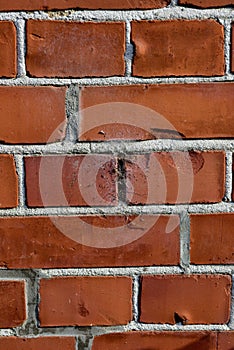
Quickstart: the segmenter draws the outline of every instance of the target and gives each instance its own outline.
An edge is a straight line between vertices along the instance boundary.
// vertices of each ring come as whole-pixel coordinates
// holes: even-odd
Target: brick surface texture
[[[234,350],[234,343],[234,70],[234,1],[227,0],[0,0],[0,299],[0,350]]]

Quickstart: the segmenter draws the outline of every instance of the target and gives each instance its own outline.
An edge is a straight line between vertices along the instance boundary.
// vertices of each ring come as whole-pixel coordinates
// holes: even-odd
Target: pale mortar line
[[[94,142],[93,143],[87,142],[80,142],[75,144],[72,142],[47,144],[45,145],[12,145],[0,144],[0,154],[10,154],[30,156],[30,155],[53,154],[58,154],[62,155],[71,154],[112,154],[115,156],[119,154],[131,155],[132,154],[142,154],[154,152],[167,151],[230,151],[230,152],[234,151],[234,140],[230,139],[214,139],[210,140],[206,139],[200,140],[183,140],[161,139],[159,140],[137,141],[124,141]]]
[[[180,218],[180,263],[185,272],[189,269],[190,259],[190,219],[188,213],[185,211],[181,213]]]
[[[132,62],[134,53],[134,49],[133,45],[131,41],[131,22],[127,21],[126,22],[126,27],[125,31],[126,35],[126,42],[125,57],[125,61],[126,67],[125,74],[127,77],[131,76],[132,72]]]
[[[76,10],[54,11],[45,12],[41,11],[23,12],[4,12],[0,13],[0,20],[14,20],[19,18],[27,19],[52,20],[75,21],[110,21],[143,20],[151,20],[155,19],[159,20],[178,19],[201,19],[234,18],[234,14],[231,8],[200,9],[191,8],[179,6],[169,6],[164,8],[147,10]]]
[[[29,334],[37,335],[39,333],[38,328],[37,312],[38,304],[38,298],[39,292],[38,294],[39,286],[39,275],[37,271],[38,270],[24,270],[22,273],[24,274],[26,279],[27,279],[26,290],[25,294],[27,302],[27,318],[23,325],[20,325],[22,326],[16,328],[17,334],[17,336],[26,336]]]
[[[220,23],[224,26],[224,40],[225,38],[224,45],[225,63],[226,76],[231,74],[231,26],[233,19],[228,19],[224,18],[226,19],[220,19]]]
[[[133,278],[133,285],[132,294],[133,292],[132,299],[133,316],[133,320],[136,322],[138,322],[139,318],[139,305],[140,281],[140,276],[138,275],[134,275]]]
[[[16,336],[16,333],[14,329],[0,329],[0,337],[9,337]]]
[[[230,331],[231,329],[226,325],[221,325],[217,324],[211,325],[190,325],[184,326],[164,324],[144,324],[133,322],[129,324],[124,326],[108,326],[100,327],[92,326],[91,332],[93,337],[100,335],[114,333],[123,333],[132,331],[147,332],[160,332],[164,331],[173,332],[192,332],[209,331],[213,332],[220,331]],[[29,334],[17,335],[18,338],[32,338],[45,337],[68,336],[74,337],[87,334],[87,336],[90,336],[90,331],[84,327],[52,327],[50,328],[41,328],[37,329],[38,334],[29,333]],[[10,329],[0,329],[0,336],[14,336],[15,334],[14,330]]]
[[[145,275],[177,275],[184,274],[184,268],[177,266],[143,266],[139,267],[120,267],[98,268],[77,268],[55,269],[44,269],[38,270],[40,278],[46,278],[76,276],[114,276],[128,276],[133,277]],[[209,274],[213,275],[220,274],[231,275],[234,271],[234,265],[190,265],[189,269],[188,274],[198,274],[205,275]],[[0,271],[0,277],[1,275],[1,269]],[[138,288],[138,286],[134,286]]]
[[[19,204],[19,208],[25,208],[26,195],[25,192],[25,176],[24,163],[23,156],[21,155],[14,155],[16,170],[18,177],[18,188]]]
[[[77,140],[78,130],[78,125],[79,103],[79,89],[77,85],[71,84],[67,90],[65,103],[66,103],[67,126],[65,142],[63,144],[68,146],[69,147],[75,144]]]
[[[232,277],[232,288],[231,301],[231,305],[230,320],[228,324],[228,325],[232,331],[233,329],[234,331],[234,274]]]
[[[205,214],[234,213],[234,203],[221,202],[216,204],[184,204],[166,205],[162,204],[158,205],[130,206],[121,205],[114,207],[63,207],[31,208],[26,208],[0,209],[0,217],[10,217],[14,216],[18,217],[25,216],[29,217],[30,216],[77,216],[77,217],[82,216],[96,215],[100,216],[117,215],[123,216],[130,215],[169,215],[173,214],[175,215],[179,215],[187,210],[188,214]]]
[[[26,71],[25,58],[26,48],[25,29],[25,20],[21,19],[18,19],[14,22],[16,27],[17,33],[17,76],[18,78],[26,76]]]
[[[225,200],[231,202],[232,200],[232,191],[233,183],[232,185],[233,179],[233,156],[232,152],[226,152],[226,185],[225,196]]]
[[[175,7],[173,6],[179,6],[178,1],[179,0],[171,0],[171,2],[170,6],[173,7],[171,6]]]
[[[234,74],[225,74],[227,75],[219,76],[206,77],[202,76],[187,76],[181,77],[177,76],[173,77],[152,77],[148,78],[144,77],[132,77],[122,76],[99,77],[77,78],[31,78],[26,76],[17,78],[16,79],[0,78],[0,85],[9,86],[20,86],[24,85],[33,86],[43,86],[47,85],[56,86],[66,86],[72,84],[77,84],[80,86],[106,86],[139,85],[150,84],[148,85],[161,84],[187,84],[223,82],[234,82]]]

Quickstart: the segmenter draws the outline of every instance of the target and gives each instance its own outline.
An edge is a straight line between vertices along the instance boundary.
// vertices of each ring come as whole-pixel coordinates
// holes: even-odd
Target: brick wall
[[[0,245],[0,350],[120,350],[164,349],[234,350],[234,299],[233,288],[234,258],[234,193],[232,183],[234,139],[234,13],[232,0],[40,0],[0,0]]]

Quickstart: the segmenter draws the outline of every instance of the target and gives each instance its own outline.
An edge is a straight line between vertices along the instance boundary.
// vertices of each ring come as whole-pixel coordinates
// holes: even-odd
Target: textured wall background
[[[166,349],[232,350],[234,346],[234,315],[232,275],[234,271],[234,215],[232,178],[234,123],[234,70],[232,25],[234,21],[233,0],[147,0],[117,1],[97,0],[5,1],[0,2],[0,175],[0,349],[43,350]]]

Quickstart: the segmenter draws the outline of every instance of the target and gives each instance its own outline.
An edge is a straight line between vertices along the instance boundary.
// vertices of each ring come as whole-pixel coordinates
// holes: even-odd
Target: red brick
[[[218,333],[218,346],[217,350],[233,350],[234,346],[234,331],[228,331],[230,332],[226,332]]]
[[[26,318],[25,292],[25,283],[22,281],[2,281],[1,279],[0,284],[0,328],[10,328],[22,325]],[[0,350],[1,348],[1,342],[0,344]]]
[[[224,74],[224,29],[219,23],[212,20],[196,21],[176,20],[171,21],[137,22],[132,23],[132,39],[136,48],[136,53],[133,66],[133,75],[149,77],[156,76],[218,76]]]
[[[85,23],[54,21],[32,21],[27,22],[27,70],[30,76],[39,77],[74,77],[97,76],[103,76],[124,75],[125,67],[124,57],[125,45],[125,23]]]
[[[13,23],[5,21],[1,21],[0,24],[0,63],[1,61],[0,68],[0,76],[3,77],[7,77],[12,78],[16,76],[16,29]]]
[[[31,157],[25,158],[26,176],[27,203],[29,207],[58,206],[98,206],[113,205],[117,204],[117,160],[108,156],[93,155],[83,156],[59,156]]]
[[[191,215],[191,262],[194,264],[234,264],[234,256],[233,252],[234,242],[234,214],[204,214],[200,215]]]
[[[148,350],[152,349],[163,350],[173,350],[177,349],[192,350],[216,350],[216,333],[200,332],[128,332],[126,333],[106,334],[99,336],[95,337],[93,343],[92,350],[117,350],[121,349],[128,350],[141,350],[143,349]]]
[[[0,140],[5,143],[16,144],[27,144],[53,142],[63,139],[64,133],[64,127],[62,123],[65,123],[66,118],[65,113],[65,96],[66,88],[42,87],[4,87],[0,87],[0,119],[1,123],[0,134]]]
[[[225,154],[221,152],[175,152],[167,153],[163,152],[129,157],[126,163],[127,191],[127,199],[131,204],[176,203],[210,203],[222,201],[225,191]]]
[[[131,228],[132,242],[118,247],[100,249],[93,247],[83,245],[72,240],[59,230],[48,217],[30,217],[0,218],[0,266],[11,268],[42,268],[91,267],[120,266],[140,266],[163,265],[178,265],[180,248],[179,239],[179,226],[175,227],[169,234],[167,228],[170,223],[172,218],[178,222],[178,216],[149,216],[143,215],[139,221],[150,228],[144,232],[139,230],[139,222],[136,222],[134,227],[133,217],[115,216],[117,217],[80,217],[94,227],[108,228],[122,226],[125,233]],[[77,222],[77,219],[72,217],[57,218],[59,223],[63,222],[65,226],[71,227],[75,224],[77,228],[77,232],[81,231],[86,235],[86,228],[81,225],[82,221]],[[102,230],[100,230],[100,242],[102,239]],[[136,233],[136,241],[133,240]],[[56,220],[56,216],[52,219]]]
[[[122,139],[131,139],[176,138],[181,134],[181,138],[193,138],[197,139],[204,138],[232,138],[234,134],[234,101],[233,97],[234,91],[234,83],[201,83],[203,84],[146,85],[99,87],[84,87],[81,91],[81,108],[85,109],[89,107],[94,107],[87,112],[83,111],[83,115],[80,126],[80,138],[82,141],[89,140],[107,140],[115,138]],[[123,105],[123,110],[126,111],[125,125],[113,125],[113,111],[116,111],[116,117],[119,121],[119,115],[118,110],[112,102],[132,103],[131,110],[139,115],[139,105],[151,109],[152,117],[139,118],[134,121],[127,114],[129,110],[129,105]],[[97,105],[106,103],[110,104],[111,112],[103,117],[103,108]],[[149,111],[144,109],[144,113],[149,115]],[[98,127],[96,127],[96,120],[100,121]],[[162,116],[158,122],[157,116]],[[168,132],[168,128],[173,131]],[[105,132],[100,133],[100,129]],[[173,126],[170,128],[169,123]]]
[[[234,72],[234,25],[232,25],[232,44],[231,48],[232,46],[232,51],[230,52],[232,52],[231,67],[231,71]]]
[[[7,0],[1,0],[0,11],[29,10],[40,10],[63,9],[119,9],[136,9],[134,8],[143,9],[160,8],[166,6],[170,3],[170,0],[144,0],[144,3],[140,0],[128,0],[126,3],[126,0],[63,0],[33,0],[35,1],[27,0],[20,0],[20,4],[18,0],[12,0],[10,4]]]
[[[75,338],[63,337],[49,337],[31,338],[27,338],[5,337],[1,337],[0,340],[0,350],[14,350],[18,349],[23,350],[42,350],[40,349],[47,350],[75,350],[76,348],[76,343]]]
[[[229,6],[234,5],[234,1],[232,0],[179,0],[179,5],[184,5],[193,6],[201,8],[212,8],[225,6]]]
[[[172,276],[168,275],[162,276],[146,276],[142,277],[141,308],[140,321],[146,323],[164,323],[175,324],[179,322],[183,324],[222,324],[229,322],[230,312],[231,286],[231,279],[229,276],[215,275],[204,275],[184,276],[176,275]]]
[[[12,208],[17,206],[18,204],[18,178],[16,172],[15,164],[13,156],[11,155],[2,154],[1,156],[0,154],[0,208]]]
[[[56,278],[48,280],[41,280],[40,291],[40,324],[42,327],[47,326],[66,326],[77,325],[81,326],[102,325],[112,325],[127,324],[132,319],[132,309],[131,296],[132,282],[131,278],[125,277],[69,277],[65,278]]]

